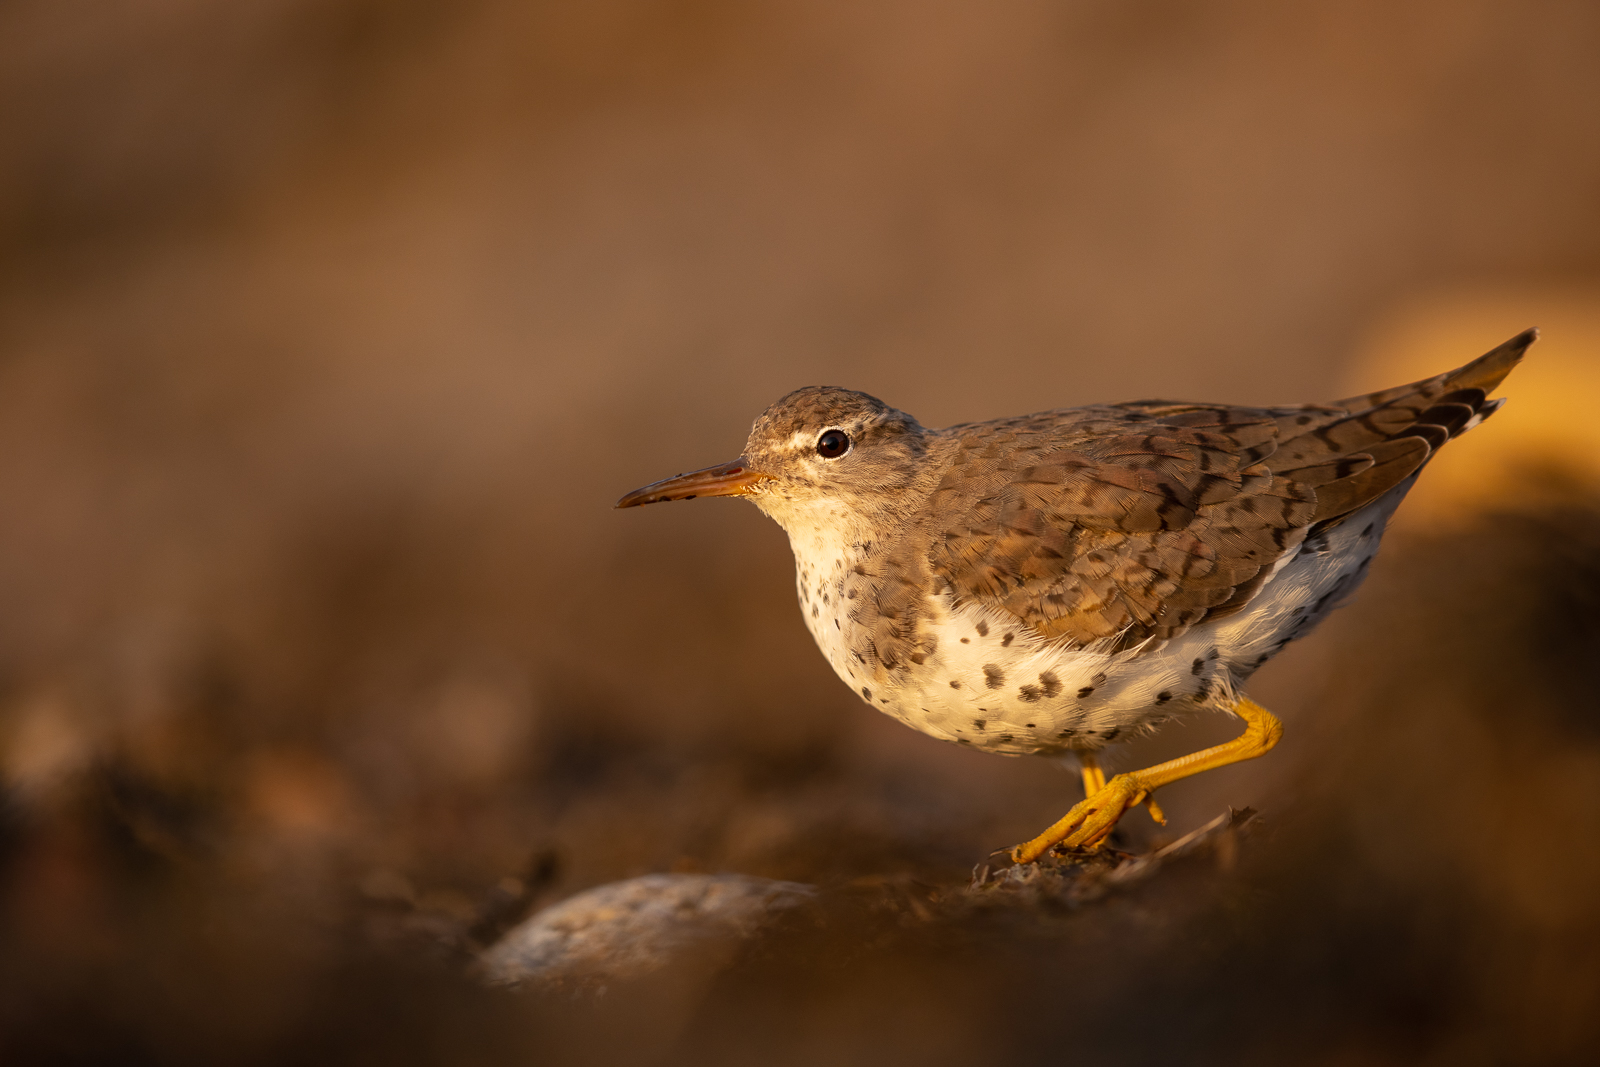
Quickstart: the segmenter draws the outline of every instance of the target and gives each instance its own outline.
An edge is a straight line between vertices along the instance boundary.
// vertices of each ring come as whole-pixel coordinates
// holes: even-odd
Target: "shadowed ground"
[[[216,805],[109,759],[44,823],[12,819],[7,839],[13,925],[6,962],[8,1040],[17,1057],[72,1061],[143,1049],[151,1062],[203,1062],[221,1046],[248,1062],[387,1057],[452,1063],[462,1047],[493,1063],[580,1052],[583,1062],[961,1062],[998,1054],[1007,1062],[1172,1062],[1580,1062],[1597,1039],[1589,1006],[1600,989],[1599,869],[1587,844],[1600,828],[1600,737],[1586,669],[1600,596],[1600,514],[1554,487],[1545,505],[1487,516],[1451,537],[1401,539],[1358,604],[1328,628],[1325,667],[1285,743],[1299,773],[1279,776],[1270,808],[1245,840],[1091,893],[968,887],[977,842],[1011,814],[824,751],[777,766],[754,751],[561,747],[569,774],[537,774],[524,801],[547,825],[574,826],[487,891],[424,889],[400,874],[363,872],[337,851],[279,839],[274,854],[240,836]],[[633,840],[678,853],[679,869],[731,870],[817,882],[825,895],[712,962],[694,952],[650,977],[612,984],[598,1001],[557,991],[491,992],[466,975],[472,952],[570,881],[567,864],[626,865]]]
[[[1600,548],[1588,407],[1597,359],[1584,331],[1600,267],[1600,17],[1569,3],[1003,3],[998,5],[275,1],[108,4],[91,23],[40,0],[0,9],[0,1056],[6,1063],[1037,1062],[1573,1063],[1592,1059],[1600,981],[1600,763],[1593,684]],[[835,680],[803,632],[782,534],[751,509],[715,501],[618,515],[610,503],[647,480],[731,458],[761,407],[799,384],[831,382],[877,393],[931,425],[1151,394],[1257,404],[1327,399],[1453,367],[1532,324],[1559,368],[1452,450],[1505,448],[1490,479],[1442,458],[1396,526],[1359,600],[1262,671],[1252,692],[1289,727],[1271,758],[1172,786],[1165,832],[1133,814],[1120,845],[1140,855],[1247,804],[1261,817],[1227,865],[1199,854],[1088,902],[1026,897],[965,909],[973,866],[1059,817],[1078,793],[1066,768],[959,752],[872,714]],[[485,989],[466,970],[478,951],[538,908],[626,877],[723,871],[815,884],[822,896],[733,952],[585,998]],[[1126,748],[1115,766],[1133,767],[1217,741],[1234,727],[1205,720]],[[1439,365],[1396,365],[1442,338]],[[1441,292],[1425,331],[1406,309]]]

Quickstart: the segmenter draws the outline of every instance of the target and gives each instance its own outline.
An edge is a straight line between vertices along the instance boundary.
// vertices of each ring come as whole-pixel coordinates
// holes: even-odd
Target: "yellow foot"
[[[1247,698],[1240,698],[1230,710],[1247,724],[1245,732],[1233,740],[1214,747],[1111,779],[1040,836],[1009,851],[1011,859],[1017,864],[1032,862],[1058,843],[1071,848],[1092,850],[1098,848],[1128,808],[1146,802],[1155,821],[1166,822],[1152,795],[1154,790],[1202,771],[1261,756],[1274,747],[1283,732],[1280,720]],[[1092,754],[1086,754],[1083,767],[1086,787],[1092,784],[1091,773],[1099,773]]]
[[[1033,862],[1050,849],[1059,844],[1071,849],[1094,851],[1102,845],[1124,813],[1150,798],[1151,789],[1138,772],[1118,774],[1091,796],[1078,804],[1065,816],[1036,838],[1010,850],[1010,858],[1017,864]],[[1159,817],[1160,809],[1151,802],[1152,815]]]

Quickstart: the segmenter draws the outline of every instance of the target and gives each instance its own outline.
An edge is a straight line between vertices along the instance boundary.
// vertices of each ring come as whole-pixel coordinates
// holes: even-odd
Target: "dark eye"
[[[834,429],[827,431],[820,436],[816,445],[817,453],[824,458],[836,458],[843,455],[849,450],[851,442],[850,437],[841,430]]]

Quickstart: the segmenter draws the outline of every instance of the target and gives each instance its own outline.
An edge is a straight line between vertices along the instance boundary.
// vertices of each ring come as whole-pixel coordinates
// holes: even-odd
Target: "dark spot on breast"
[[[974,719],[973,724],[974,728],[980,731],[986,730],[987,720],[979,719]]]
[[[1312,420],[1312,416],[1308,414],[1299,416],[1296,420],[1296,424],[1303,426],[1309,424]]]
[[[811,609],[811,616],[814,618],[818,618],[820,614],[820,610],[818,606],[813,605]]]
[[[1075,731],[1071,729],[1061,729],[1056,736],[1059,738],[1066,738],[1074,735]]]
[[[961,686],[961,682],[958,680],[951,680],[949,683],[950,687],[954,689],[959,689]]]
[[[1104,734],[1106,741],[1113,741],[1120,733],[1120,728],[1114,728]]]
[[[1009,742],[1015,738],[1010,734],[1005,734],[998,737],[998,741],[1002,743]]]
[[[1026,728],[1032,729],[1036,727],[1034,723],[1025,723]]]
[[[993,664],[986,664],[983,668],[986,686],[991,689],[998,689],[1004,684],[1005,674],[999,667]]]
[[[1001,643],[1003,647],[1008,647],[1012,642],[1014,638],[1014,633],[1008,631],[1004,636]]]
[[[1215,647],[1209,651],[1206,658],[1209,660],[1216,660],[1219,656],[1219,650]]]
[[[1077,696],[1079,699],[1083,699],[1091,695],[1095,691],[1095,687],[1091,686],[1087,686],[1078,690]]]
[[[861,692],[864,699],[868,701],[872,700],[872,694],[869,688],[865,687],[862,687]]]
[[[1194,699],[1197,702],[1206,700],[1210,694],[1211,688],[1211,684],[1209,678],[1200,685],[1195,694]]]
[[[919,665],[925,664],[926,659],[926,655],[922,653],[913,653],[909,658],[912,663]]]
[[[1199,675],[1204,667],[1204,660],[1200,658],[1196,658],[1192,663],[1191,672],[1194,675]]]
[[[1361,538],[1366,538],[1371,536],[1375,525],[1369,523],[1362,531],[1360,535]]]
[[[1157,696],[1156,703],[1159,705],[1168,702],[1172,699],[1172,695],[1170,691],[1162,691]]]
[[[1058,678],[1052,671],[1045,671],[1039,676],[1045,697],[1054,699],[1060,692],[1062,687]]]
[[[976,625],[975,629],[977,634],[981,637],[987,636],[989,631],[988,624],[984,621],[980,620]]]
[[[1025,702],[1037,702],[1041,697],[1042,693],[1038,687],[1030,685],[1025,685],[1019,688],[1020,699]]]
[[[966,644],[970,643],[970,639],[965,637],[960,638],[960,643]]]

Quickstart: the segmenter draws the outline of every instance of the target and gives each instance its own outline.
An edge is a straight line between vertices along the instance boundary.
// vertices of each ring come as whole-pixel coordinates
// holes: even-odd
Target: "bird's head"
[[[807,387],[792,392],[772,405],[755,421],[743,455],[734,461],[657,482],[624,496],[617,508],[701,496],[745,496],[785,527],[823,512],[845,511],[866,520],[891,517],[919,487],[920,461],[928,449],[928,435],[915,419],[867,394],[835,387]]]

